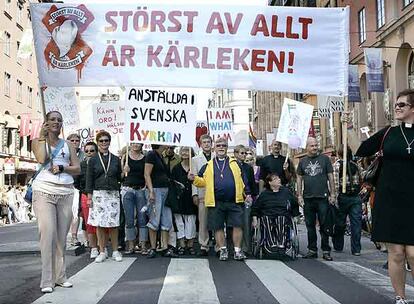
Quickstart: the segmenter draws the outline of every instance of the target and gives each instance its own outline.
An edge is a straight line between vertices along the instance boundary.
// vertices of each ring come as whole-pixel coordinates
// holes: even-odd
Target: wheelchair
[[[280,215],[279,216],[273,217],[266,216],[258,217],[258,225],[252,230],[252,253],[254,257],[261,259],[266,256],[290,257],[293,260],[297,259],[299,252],[299,240],[296,222],[292,216]]]

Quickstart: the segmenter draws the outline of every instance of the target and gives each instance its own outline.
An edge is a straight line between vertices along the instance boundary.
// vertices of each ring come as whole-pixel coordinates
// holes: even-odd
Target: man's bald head
[[[317,155],[319,151],[318,142],[315,137],[309,137],[307,140],[307,144],[306,146],[307,152],[309,156],[315,156]]]

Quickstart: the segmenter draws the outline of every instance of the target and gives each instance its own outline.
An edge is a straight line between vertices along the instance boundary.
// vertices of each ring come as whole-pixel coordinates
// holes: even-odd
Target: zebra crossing
[[[109,260],[101,264],[91,263],[69,279],[75,286],[69,289],[58,288],[51,294],[44,295],[35,301],[34,304],[110,304],[118,303],[191,304],[195,303],[206,304],[245,303],[316,304],[361,303],[393,303],[392,298],[387,289],[381,290],[382,285],[390,286],[389,278],[357,264],[338,262],[326,263],[316,260],[307,261],[301,260],[286,262],[274,260],[247,260],[243,262],[232,261],[222,262],[212,256],[207,259],[195,258],[185,258],[175,259],[159,258],[151,260],[140,258],[126,258],[120,263]],[[408,286],[407,293],[410,299],[414,297],[414,288]],[[373,278],[372,287],[368,279],[364,277],[364,273]]]

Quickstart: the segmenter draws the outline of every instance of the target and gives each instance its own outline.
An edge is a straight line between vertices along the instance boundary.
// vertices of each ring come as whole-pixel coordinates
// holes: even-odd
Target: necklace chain
[[[411,146],[414,142],[414,138],[410,143],[408,140],[403,130],[402,125],[400,125],[400,129],[403,136],[406,142],[407,146],[406,150],[408,151],[408,154],[411,154],[411,148],[412,150]]]
[[[224,162],[222,167],[221,169],[217,160],[217,158],[215,158],[215,162],[217,167],[220,171],[220,176],[223,180],[224,175],[223,177],[223,172],[225,168],[227,160],[227,158],[224,159]]]

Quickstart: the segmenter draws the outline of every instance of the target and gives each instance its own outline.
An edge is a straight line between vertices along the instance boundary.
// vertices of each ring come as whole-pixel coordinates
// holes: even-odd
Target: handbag
[[[329,204],[328,208],[326,212],[324,222],[321,228],[323,232],[327,235],[332,237],[334,234],[336,224],[337,210],[336,206]]]
[[[43,164],[41,166],[30,179],[27,185],[27,189],[24,198],[24,202],[25,200],[28,204],[32,204],[32,200],[33,194],[32,184],[33,182],[41,171],[48,165],[50,161],[54,159],[60,150],[63,146],[65,141],[63,140],[62,139],[56,147],[50,158]]]
[[[179,203],[184,192],[185,186],[181,183],[173,179],[170,180],[170,185],[169,185],[167,198],[165,204],[165,206],[169,207],[175,210],[175,209]]]
[[[375,158],[368,167],[362,174],[362,178],[363,182],[368,184],[372,186],[376,186],[378,179],[382,166],[383,151],[383,147],[385,139],[391,128],[391,125],[387,130],[382,139],[380,149],[376,154]]]

